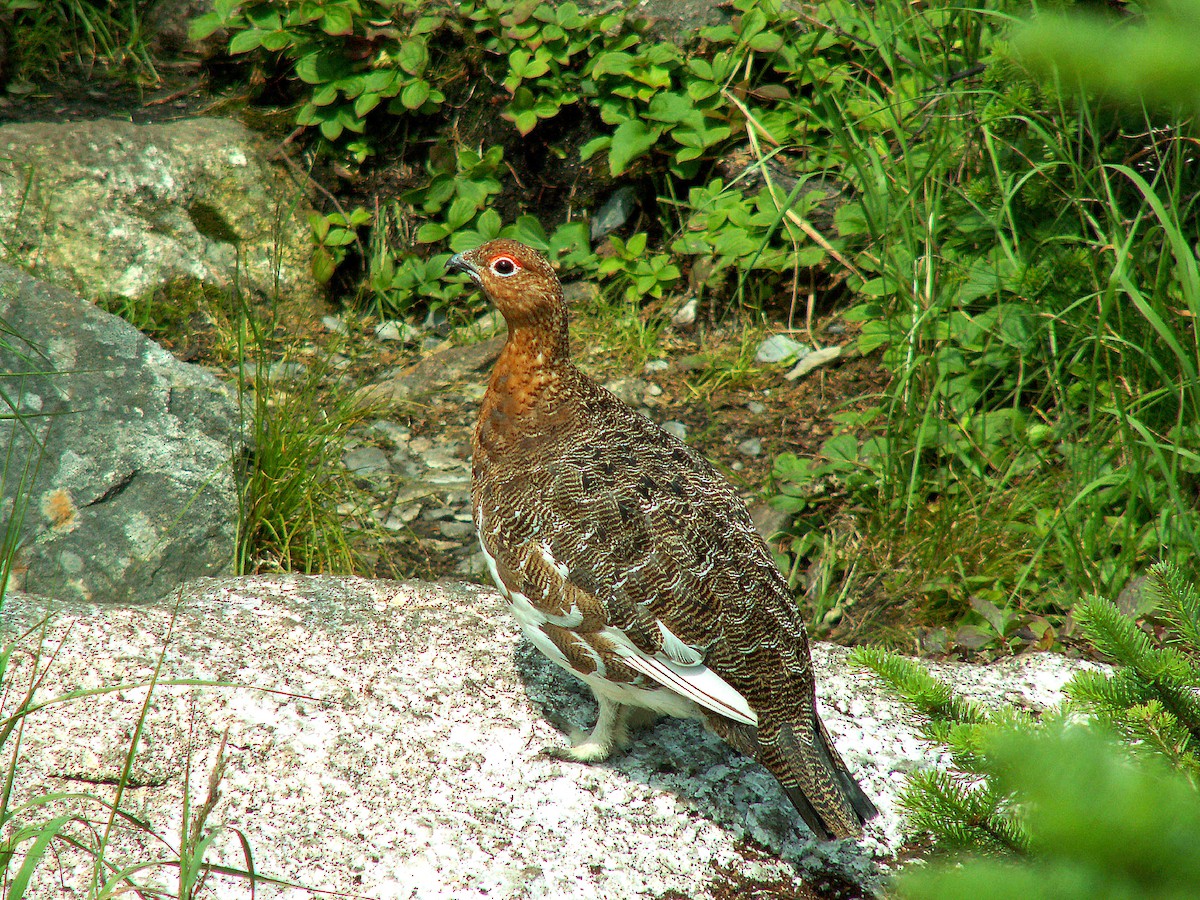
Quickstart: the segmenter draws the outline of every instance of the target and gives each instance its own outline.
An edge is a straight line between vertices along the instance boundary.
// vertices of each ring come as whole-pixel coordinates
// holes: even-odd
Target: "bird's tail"
[[[775,772],[787,794],[808,826],[820,840],[861,836],[864,822],[878,814],[878,810],[851,773],[837,751],[819,717],[814,716],[815,728],[805,723],[796,727],[786,722],[779,728],[776,740],[762,743],[762,754],[776,756],[780,763],[777,767],[764,759],[770,769]]]
[[[821,840],[861,836],[864,822],[878,814],[878,810],[849,771],[834,747],[819,717],[814,715],[812,720],[783,725],[766,733],[762,730],[738,724],[719,716],[709,716],[710,727],[734,748],[758,760],[775,775],[808,827]]]

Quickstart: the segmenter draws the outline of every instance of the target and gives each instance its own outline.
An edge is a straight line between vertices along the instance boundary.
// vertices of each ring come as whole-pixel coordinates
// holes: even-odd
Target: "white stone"
[[[864,872],[888,861],[901,840],[896,800],[906,772],[947,762],[919,738],[919,716],[885,693],[873,675],[845,667],[845,649],[816,643],[813,654],[823,718],[843,757],[882,811],[862,842],[815,845],[771,775],[690,721],[667,720],[637,734],[631,750],[599,766],[568,764],[540,755],[540,747],[566,743],[544,711],[570,727],[590,727],[595,707],[574,681],[522,642],[497,593],[476,586],[301,576],[259,576],[195,581],[157,606],[125,607],[62,604],[16,593],[5,599],[2,623],[9,641],[49,614],[47,646],[55,648],[36,699],[56,697],[83,686],[147,683],[171,632],[132,776],[148,786],[127,792],[124,804],[172,842],[178,839],[186,766],[190,763],[192,812],[203,802],[221,735],[228,730],[224,779],[206,826],[239,830],[251,844],[256,871],[310,888],[370,897],[574,897],[627,898],[731,896],[717,868],[776,883],[782,896],[814,871]],[[12,806],[52,789],[110,795],[145,700],[145,689],[125,689],[49,706],[26,718]],[[932,667],[982,703],[1014,698],[1036,709],[1059,698],[1062,684],[1085,663],[1043,654],[986,666],[947,664]],[[28,897],[59,897],[87,890],[92,858],[61,844],[35,875]],[[118,826],[105,859],[120,868],[163,855],[163,846]],[[209,862],[244,865],[237,837],[229,830],[209,848]],[[12,655],[9,697],[22,695],[32,670],[28,654]],[[245,883],[218,877],[211,884],[217,898],[249,897]],[[138,877],[174,893],[175,870],[166,866]],[[260,882],[257,895],[273,898],[308,895]]]

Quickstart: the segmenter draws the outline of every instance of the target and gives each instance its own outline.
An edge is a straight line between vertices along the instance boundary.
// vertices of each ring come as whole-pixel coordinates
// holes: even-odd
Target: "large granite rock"
[[[908,772],[944,761],[917,737],[916,716],[884,694],[873,676],[847,669],[841,647],[814,646],[822,714],[840,750],[883,812],[862,843],[815,844],[771,775],[691,722],[668,720],[640,733],[629,752],[597,766],[548,759],[539,749],[566,741],[557,728],[591,727],[595,706],[580,686],[526,645],[496,592],[472,585],[385,582],[333,577],[260,576],[196,581],[160,605],[126,608],[44,602],[26,595],[10,595],[3,606],[3,629],[11,638],[49,615],[45,647],[57,648],[34,700],[85,691],[89,695],[43,708],[26,719],[12,805],[52,789],[112,797],[128,754],[135,724],[146,710],[123,807],[174,843],[180,832],[186,775],[194,814],[213,797],[205,828],[225,828],[209,848],[209,862],[246,867],[239,832],[250,845],[256,872],[310,888],[371,898],[654,898],[862,896],[830,890],[830,884],[875,884],[900,839],[895,800]],[[1053,701],[1078,662],[1047,654],[991,666],[941,666],[967,694],[983,701],[1014,700],[1035,707]],[[88,856],[62,843],[36,874],[33,897],[80,892],[94,869]],[[125,825],[115,831],[105,858],[114,871],[167,853],[155,840]],[[176,869],[163,865],[135,871],[142,883],[175,894]],[[8,696],[22,697],[32,668],[28,656],[14,653]],[[219,897],[249,897],[245,883],[214,875],[209,882]],[[308,897],[305,892],[260,881],[258,897]],[[223,778],[216,788],[209,780],[226,733]],[[148,699],[146,686],[160,663],[159,682]],[[81,801],[93,819],[108,813]],[[38,814],[46,820],[64,810],[58,805]]]
[[[0,319],[9,331],[0,336],[0,451],[7,459],[0,471],[0,521],[20,521],[20,505],[25,504],[15,576],[18,584],[50,596],[108,602],[149,600],[162,596],[187,578],[231,572],[238,508],[231,464],[241,445],[241,413],[230,391],[207,371],[180,362],[127,323],[62,290],[0,264]]]
[[[279,164],[269,161],[267,145],[237,121],[203,118],[142,126],[119,120],[11,124],[0,127],[0,229],[10,261],[90,300],[114,297],[141,299],[162,288],[183,290],[197,283],[241,290],[290,303],[313,304],[320,293],[311,273],[311,247],[306,198]]]

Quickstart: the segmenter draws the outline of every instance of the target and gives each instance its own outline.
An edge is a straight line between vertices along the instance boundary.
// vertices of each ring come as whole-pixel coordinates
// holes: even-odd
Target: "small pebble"
[[[662,430],[681,441],[686,441],[688,432],[687,426],[683,423],[675,420],[670,420],[661,425]]]
[[[468,523],[451,520],[444,520],[439,523],[438,530],[444,537],[452,539],[461,539],[466,538],[474,534],[475,530],[473,523]]]
[[[785,335],[777,334],[768,337],[759,345],[755,357],[756,361],[762,363],[777,363],[786,361],[794,358],[810,350],[805,345]]]
[[[755,415],[761,415],[765,413],[766,409],[766,405],[758,401],[749,401],[746,405],[748,410]]]
[[[372,423],[372,427],[397,445],[405,444],[411,435],[410,429],[387,420],[381,419]]]
[[[391,467],[387,454],[377,447],[369,446],[355,449],[343,454],[343,463],[350,472],[356,475],[370,475],[387,473],[391,471]]]
[[[670,364],[668,360],[664,359],[655,359],[647,362],[644,367],[644,374],[652,374],[665,371],[669,368]]]
[[[673,315],[671,321],[674,326],[684,328],[691,326],[696,322],[698,305],[698,300],[694,298],[689,300],[677,311]]]
[[[420,335],[420,331],[404,321],[389,320],[379,323],[375,328],[375,337],[381,341],[397,341],[407,343],[414,342]]]
[[[737,445],[737,449],[746,456],[755,457],[761,456],[763,452],[762,442],[757,438],[749,438],[741,442]]]
[[[397,532],[417,518],[422,508],[420,502],[401,507],[399,506],[393,508],[389,516],[383,523],[383,528]]]
[[[322,324],[328,332],[344,335],[349,334],[349,329],[345,322],[340,317],[332,316],[324,316],[321,320]]]
[[[636,206],[637,198],[635,188],[626,184],[615,191],[592,219],[590,229],[590,239],[596,241],[621,227],[627,222]]]

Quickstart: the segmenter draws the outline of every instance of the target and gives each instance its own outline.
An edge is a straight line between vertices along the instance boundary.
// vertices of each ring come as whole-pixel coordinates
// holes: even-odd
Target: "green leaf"
[[[360,118],[365,116],[375,108],[379,103],[381,98],[378,94],[370,93],[364,93],[357,98],[354,104],[354,112]]]
[[[353,33],[353,20],[350,10],[344,7],[330,6],[322,17],[320,28],[327,34],[332,35],[347,35]]]
[[[611,74],[624,75],[629,73],[635,64],[636,59],[632,54],[621,52],[605,52],[594,57],[591,68],[588,74],[593,78],[603,75]]]
[[[475,217],[478,207],[470,198],[458,197],[452,202],[446,215],[447,226],[452,230],[456,230],[470,222]]]
[[[325,84],[336,80],[348,71],[344,59],[340,57],[332,57],[320,51],[315,51],[300,58],[295,65],[296,75],[304,82],[312,85]]]
[[[293,46],[295,40],[294,35],[290,32],[281,30],[268,32],[263,35],[262,42],[262,47],[266,50],[273,52],[277,52]]]
[[[476,222],[475,229],[485,240],[490,240],[499,236],[501,230],[502,224],[499,214],[493,209],[488,209],[481,214]]]
[[[409,39],[403,43],[397,56],[397,62],[401,69],[411,75],[418,76],[423,75],[429,65],[429,54],[424,40]]]
[[[341,134],[344,128],[341,122],[335,118],[322,120],[319,127],[323,136],[328,140],[332,141],[337,139]]]
[[[422,243],[433,243],[442,240],[451,233],[451,230],[441,223],[430,222],[424,224],[418,229],[417,236],[417,240]]]
[[[580,157],[581,161],[585,161],[589,159],[597,153],[607,148],[611,145],[612,140],[611,136],[606,135],[591,139],[582,146],[580,150]]]
[[[437,15],[427,15],[417,18],[412,27],[410,32],[413,36],[428,34],[434,32],[445,24],[445,17]]]
[[[621,175],[633,161],[642,156],[656,143],[662,132],[661,127],[647,127],[642,121],[630,119],[621,124],[613,134],[609,153],[610,171],[613,176]]]
[[[690,120],[702,124],[703,119],[690,97],[672,92],[663,92],[656,95],[649,105],[648,116],[657,120],[670,123],[681,122]]]
[[[224,25],[225,21],[212,11],[193,19],[190,23],[188,29],[188,38],[192,41],[201,41],[208,37]]]
[[[229,54],[235,55],[251,51],[262,45],[262,41],[266,32],[253,28],[236,33],[230,41]]]
[[[313,233],[318,242],[322,242],[328,232],[330,227],[329,219],[314,211],[308,213],[308,222]]]
[[[749,42],[750,49],[760,52],[773,53],[782,48],[784,41],[780,35],[770,32],[766,32],[755,35]]]
[[[418,110],[430,97],[430,86],[425,80],[418,80],[407,85],[401,93],[400,100],[405,109]]]
[[[312,273],[318,283],[325,284],[331,279],[336,270],[336,262],[332,254],[323,247],[318,247],[314,252],[312,260]]]

